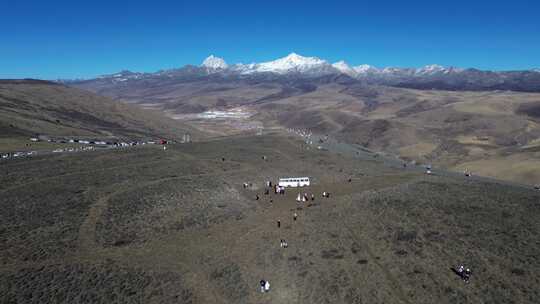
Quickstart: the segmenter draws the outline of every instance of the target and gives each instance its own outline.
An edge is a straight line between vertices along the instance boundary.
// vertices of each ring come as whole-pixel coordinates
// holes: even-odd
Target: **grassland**
[[[0,249],[0,297],[4,303],[384,303],[536,303],[539,296],[538,281],[540,247],[539,238],[540,193],[531,189],[458,177],[426,176],[416,170],[386,167],[380,158],[337,151],[306,150],[301,141],[281,134],[249,137],[237,136],[196,143],[171,145],[166,151],[150,146],[124,150],[95,151],[91,153],[46,156],[3,163],[0,168]],[[287,191],[285,195],[263,195],[264,182],[284,176],[311,176],[313,185],[301,191],[316,193],[316,200],[299,205],[295,201],[297,190]],[[474,270],[471,283],[465,284],[449,268],[464,262]],[[259,279],[270,280],[272,291],[262,295],[258,290]],[[280,248],[279,239],[288,240],[289,248]],[[331,191],[329,200],[321,197],[322,191]],[[243,182],[254,183],[251,188],[243,189]],[[294,212],[298,212],[298,221],[291,219]]]

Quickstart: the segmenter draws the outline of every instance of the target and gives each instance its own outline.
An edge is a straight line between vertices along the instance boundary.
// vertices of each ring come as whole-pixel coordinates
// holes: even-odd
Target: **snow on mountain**
[[[400,68],[390,67],[386,67],[380,71],[384,74],[395,74],[399,73],[403,71],[404,70]]]
[[[355,66],[350,66],[344,61],[338,61],[332,64],[317,57],[306,57],[292,53],[276,60],[259,63],[229,65],[221,58],[211,55],[204,60],[200,66],[187,65],[183,67],[149,73],[138,73],[125,70],[114,74],[105,75],[92,79],[101,85],[118,85],[122,87],[139,84],[141,80],[151,80],[151,83],[158,83],[162,80],[176,80],[181,81],[203,77],[207,75],[219,76],[223,79],[249,79],[254,75],[256,80],[277,79],[278,75],[283,75],[288,79],[304,78],[308,79],[322,76],[343,74],[364,81],[369,84],[378,84],[422,89],[465,90],[494,90],[492,89],[540,92],[540,69],[535,69],[508,71],[493,71],[470,68],[464,69],[433,64],[418,68],[385,67],[380,69],[366,64]],[[68,83],[89,83],[93,80],[77,81],[60,80],[57,82]],[[323,80],[334,79],[342,80],[342,77],[324,77]],[[277,75],[256,75],[259,73],[272,73]]]
[[[209,55],[203,62],[201,66],[213,70],[220,70],[227,69],[228,67],[227,63],[222,58],[216,57],[213,55]]]
[[[133,79],[137,79],[141,78],[145,74],[137,72],[132,72],[128,70],[124,70],[117,73],[98,76],[97,79],[109,79],[115,82],[121,82]]]
[[[342,60],[331,65],[340,72],[342,73],[353,77],[357,75],[358,73],[355,69],[350,67],[346,62]]]
[[[316,57],[304,57],[299,55],[295,53],[292,53],[287,56],[273,61],[265,62],[258,64],[257,71],[262,72],[273,72],[283,74],[281,73],[294,72],[300,72],[305,71],[325,65],[329,65],[327,62]]]
[[[258,63],[228,65],[224,59],[211,55],[206,58],[199,67],[191,66],[180,68],[160,71],[153,73],[138,73],[125,70],[114,74],[100,76],[98,79],[114,83],[129,82],[143,79],[163,77],[172,78],[189,75],[199,76],[207,74],[224,73],[224,75],[248,75],[260,73],[273,73],[283,75],[292,75],[312,77],[341,73],[357,79],[370,80],[386,83],[399,83],[405,81],[444,79],[457,79],[452,75],[461,75],[473,79],[483,79],[487,77],[497,77],[498,81],[520,76],[516,73],[496,72],[488,73],[473,69],[463,69],[452,67],[445,67],[435,64],[427,65],[420,68],[408,68],[388,67],[379,69],[366,64],[355,66],[351,66],[344,61],[338,61],[332,64],[317,57],[306,57],[295,53],[291,53],[285,57],[270,61]],[[528,73],[540,73],[540,69],[529,69]]]
[[[354,67],[353,68],[357,74],[361,74],[374,73],[380,72],[378,69],[372,66],[366,64],[362,64],[364,65],[361,65]]]
[[[459,73],[464,71],[464,69],[452,67],[444,67],[440,65],[434,64],[430,65],[428,65],[418,69],[416,69],[415,73],[416,75],[425,76],[429,76],[439,74],[444,74]]]
[[[344,60],[330,64],[325,60],[315,57],[305,57],[293,52],[285,57],[271,61],[259,63],[243,64],[241,63],[230,66],[227,65],[223,59],[212,55],[205,59],[201,66],[206,68],[208,73],[212,73],[227,70],[241,74],[266,73],[275,73],[280,74],[297,73],[313,75],[322,75],[336,73],[342,73],[356,78],[377,75],[380,77],[388,77],[393,78],[397,77],[426,76],[430,76],[460,72],[464,70],[451,67],[447,68],[436,64],[428,65],[421,68],[403,68],[387,67],[383,69],[378,69],[372,66],[365,64],[353,67],[349,66]]]
[[[293,53],[292,53],[287,56],[273,61],[258,63],[254,63],[246,65],[244,64],[239,64],[234,66],[234,70],[243,73],[241,74],[262,73],[269,72],[278,74],[297,73],[310,73],[322,74],[336,72],[333,68],[327,61],[314,57],[306,57]]]
[[[247,74],[254,73],[257,65],[256,63],[247,64],[239,63],[237,64],[235,64],[229,68],[235,72],[242,74]]]
[[[431,75],[439,73],[443,73],[447,71],[444,67],[436,64],[431,64],[433,65],[427,65],[421,68],[416,69],[415,73],[421,75]]]

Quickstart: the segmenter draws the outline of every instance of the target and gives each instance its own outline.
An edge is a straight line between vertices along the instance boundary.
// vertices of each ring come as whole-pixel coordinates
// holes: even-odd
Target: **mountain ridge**
[[[175,69],[162,70],[152,73],[143,73],[124,70],[113,74],[103,75],[93,79],[81,80],[59,80],[60,83],[79,85],[94,82],[103,82],[113,86],[128,82],[169,82],[173,81],[182,82],[205,78],[226,80],[247,79],[253,79],[257,81],[264,81],[265,77],[269,79],[284,78],[312,79],[326,76],[343,74],[357,81],[367,84],[401,87],[425,90],[433,89],[463,91],[502,90],[532,92],[540,92],[540,69],[535,69],[516,71],[493,71],[470,68],[446,67],[435,64],[417,68],[407,68],[391,67],[379,68],[366,64],[351,66],[342,60],[332,63],[317,57],[306,57],[293,52],[285,57],[266,62],[245,64],[241,63],[229,64],[222,58],[211,55],[204,60],[200,66],[188,65]]]

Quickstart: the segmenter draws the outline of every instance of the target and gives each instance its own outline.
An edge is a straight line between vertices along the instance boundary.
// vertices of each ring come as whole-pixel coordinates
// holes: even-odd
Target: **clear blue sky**
[[[314,1],[189,1],[43,1],[27,0],[23,1],[4,1],[0,11],[0,78],[21,78],[28,77],[48,79],[86,77],[115,72],[124,69],[147,72],[199,63],[210,54],[222,57],[229,63],[273,60],[294,51],[305,56],[316,56],[333,62],[342,59],[353,65],[366,63],[377,66],[420,66],[433,63],[463,67],[503,70],[540,67],[540,1],[452,0],[410,1],[323,1],[319,4]]]

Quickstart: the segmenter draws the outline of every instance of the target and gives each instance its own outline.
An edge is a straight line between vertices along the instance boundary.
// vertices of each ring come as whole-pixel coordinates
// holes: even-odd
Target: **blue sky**
[[[305,56],[316,56],[333,62],[342,59],[353,65],[368,63],[379,67],[390,66],[421,66],[434,63],[463,67],[500,70],[523,69],[540,67],[540,1],[485,1],[481,0],[425,1],[326,1],[319,3],[312,1],[139,1],[7,1],[0,6],[0,78],[41,78],[45,79],[91,77],[126,69],[134,71],[149,72],[191,64],[198,64],[209,54],[223,57],[228,63],[268,61],[295,52]]]

